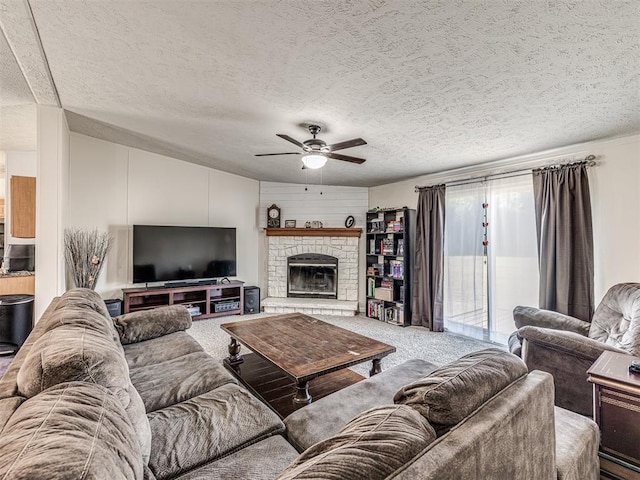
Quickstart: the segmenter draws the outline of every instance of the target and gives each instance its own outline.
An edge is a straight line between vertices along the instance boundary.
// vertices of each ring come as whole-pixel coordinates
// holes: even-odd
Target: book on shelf
[[[403,228],[402,223],[402,219],[397,219],[395,220],[389,221],[386,226],[386,232],[398,232],[402,231]]]
[[[367,296],[371,297],[375,296],[375,294],[376,282],[374,278],[368,278],[367,281]]]
[[[384,315],[384,320],[388,323],[399,325],[404,325],[404,311],[402,307],[396,306],[392,306],[394,307],[389,307],[385,308]]]
[[[380,287],[385,288],[393,289],[394,287],[394,285],[393,280],[383,279],[380,284]]]
[[[385,309],[385,321],[391,323],[395,323],[394,321],[395,315],[394,310],[396,310],[392,307],[390,307]]]
[[[385,224],[384,220],[371,220],[369,223],[369,228],[368,232],[371,233],[380,233],[385,231]]]
[[[396,255],[400,256],[404,255],[404,242],[400,241],[397,246]]]
[[[389,260],[389,275],[396,279],[404,279],[404,262],[401,260]]]
[[[394,253],[394,240],[391,238],[384,238],[386,239],[382,239],[380,244],[381,252],[384,255],[393,255]]]
[[[370,264],[367,268],[367,275],[376,276],[383,275],[384,271],[383,269],[383,265],[378,263]]]
[[[376,300],[367,300],[367,317],[374,318],[384,320],[384,303],[380,301]]]

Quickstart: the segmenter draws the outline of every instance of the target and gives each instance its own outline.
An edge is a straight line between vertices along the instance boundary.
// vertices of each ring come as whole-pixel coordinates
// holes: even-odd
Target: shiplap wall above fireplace
[[[368,188],[358,187],[328,186],[264,182],[260,182],[260,201],[259,228],[266,228],[266,208],[275,203],[281,210],[282,228],[285,220],[296,220],[296,227],[304,227],[305,222],[315,220],[322,221],[324,227],[344,227],[346,216],[353,215],[355,219],[355,227],[364,227],[368,205]]]

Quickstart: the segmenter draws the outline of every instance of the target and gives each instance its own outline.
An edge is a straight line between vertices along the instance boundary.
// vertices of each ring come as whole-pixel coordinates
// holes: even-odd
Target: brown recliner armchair
[[[556,405],[587,416],[593,416],[592,386],[587,380],[587,371],[603,351],[607,350],[640,356],[640,283],[623,283],[615,285],[609,289],[598,306],[590,323],[556,312],[530,307],[516,306],[513,312],[515,324],[518,330],[512,334],[509,340],[509,348],[511,352],[520,355],[530,370],[542,370],[550,373],[554,376]]]

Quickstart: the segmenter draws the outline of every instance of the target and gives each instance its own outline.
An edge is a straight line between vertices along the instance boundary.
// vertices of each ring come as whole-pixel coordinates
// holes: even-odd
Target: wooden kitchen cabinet
[[[36,177],[12,176],[10,182],[11,236],[18,238],[35,238],[35,229],[36,191]]]
[[[35,275],[14,275],[8,274],[0,276],[0,295],[26,294],[33,295],[35,294]]]

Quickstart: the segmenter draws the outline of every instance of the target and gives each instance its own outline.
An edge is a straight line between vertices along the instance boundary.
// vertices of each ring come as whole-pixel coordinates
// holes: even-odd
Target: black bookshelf
[[[415,258],[415,238],[416,210],[407,208],[395,209],[371,210],[367,212],[366,239],[366,316],[401,326],[411,325],[412,307],[412,294],[411,290]]]

